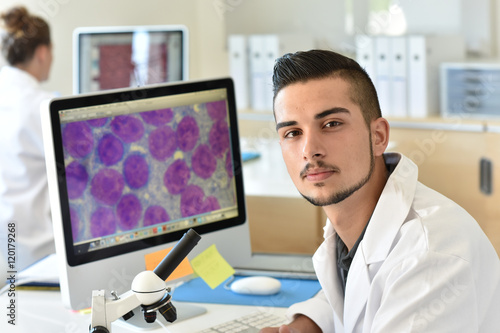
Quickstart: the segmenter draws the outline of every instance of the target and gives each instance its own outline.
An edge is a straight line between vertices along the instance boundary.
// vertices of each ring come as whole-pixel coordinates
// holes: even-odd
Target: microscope
[[[189,229],[180,240],[158,265],[153,271],[144,271],[136,275],[132,282],[130,290],[119,296],[115,293],[111,293],[113,297],[105,297],[105,290],[94,290],[92,293],[92,299],[91,322],[89,329],[89,333],[110,333],[112,322],[122,317],[125,321],[135,315],[132,310],[140,306],[146,323],[152,323],[156,320],[158,311],[166,321],[171,323],[177,319],[177,314],[176,309],[171,302],[170,289],[166,287],[165,281],[186,256],[197,244],[201,238],[193,229]]]

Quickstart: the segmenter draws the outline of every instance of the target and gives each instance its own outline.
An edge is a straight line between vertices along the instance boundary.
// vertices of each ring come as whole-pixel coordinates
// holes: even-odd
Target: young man
[[[300,193],[312,204],[322,206],[328,218],[325,228],[324,241],[313,257],[314,266],[323,290],[314,298],[292,306],[288,311],[292,322],[279,328],[266,328],[263,332],[497,332],[500,328],[500,261],[493,247],[474,219],[454,202],[419,183],[417,166],[406,157],[395,153],[384,153],[389,141],[389,123],[382,117],[375,89],[368,75],[355,61],[330,51],[314,50],[286,55],[277,60],[274,71],[274,113],[283,156],[290,176]]]

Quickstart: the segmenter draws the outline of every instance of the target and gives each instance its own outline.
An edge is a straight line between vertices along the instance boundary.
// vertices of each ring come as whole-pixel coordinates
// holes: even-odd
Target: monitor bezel
[[[82,69],[80,61],[81,43],[83,37],[88,36],[108,34],[132,34],[135,32],[180,32],[182,37],[181,49],[182,51],[181,59],[182,63],[181,81],[189,80],[189,35],[188,28],[184,25],[139,25],[137,26],[109,26],[87,27],[78,27],[73,32],[73,94],[90,93],[82,91],[81,80],[81,73]]]
[[[53,134],[52,136],[57,176],[57,182],[66,256],[68,265],[73,267],[100,260],[120,255],[145,249],[178,240],[190,227],[200,234],[208,233],[244,224],[247,220],[244,194],[241,155],[234,92],[234,85],[231,78],[219,78],[221,79],[171,83],[147,86],[140,88],[129,88],[85,94],[64,98],[53,99],[49,105],[50,119]],[[235,182],[238,213],[237,217],[203,225],[193,226],[148,238],[79,254],[75,254],[72,234],[69,201],[66,184],[64,154],[63,150],[61,124],[58,111],[121,102],[142,100],[150,98],[216,89],[227,89],[228,116],[233,163],[233,173]]]

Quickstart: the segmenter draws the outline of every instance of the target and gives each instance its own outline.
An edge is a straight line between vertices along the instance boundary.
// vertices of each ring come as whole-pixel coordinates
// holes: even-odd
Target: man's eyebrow
[[[314,119],[318,120],[328,116],[329,115],[339,113],[345,113],[350,114],[350,112],[348,109],[340,107],[334,107],[334,108],[327,110],[324,111],[319,113],[314,116]],[[277,131],[281,128],[290,126],[294,126],[298,124],[298,122],[296,121],[285,121],[283,122],[277,123],[276,127],[276,131]]]
[[[317,120],[321,119],[328,116],[332,114],[341,113],[345,113],[350,114],[350,112],[348,109],[340,107],[334,107],[334,108],[327,110],[324,111],[320,113],[316,114],[314,118]]]
[[[277,123],[276,127],[276,131],[277,131],[281,128],[283,127],[294,126],[298,124],[298,122],[296,121],[287,121],[283,122]]]

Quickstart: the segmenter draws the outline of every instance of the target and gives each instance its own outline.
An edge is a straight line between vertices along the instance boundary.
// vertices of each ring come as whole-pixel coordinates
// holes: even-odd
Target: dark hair
[[[294,53],[289,53],[277,59],[274,66],[273,79],[273,101],[280,90],[291,84],[299,82],[305,82],[309,80],[331,77],[337,77],[347,81],[350,85],[350,97],[353,102],[360,106],[365,122],[369,126],[372,120],[382,116],[376,90],[369,76],[363,68],[355,61],[336,52],[324,50],[312,50],[308,51],[301,51]]]
[[[4,21],[4,25],[6,33],[2,41],[2,53],[10,65],[24,64],[33,58],[36,48],[41,45],[51,45],[50,30],[48,24],[42,18],[30,14],[24,6],[17,6],[1,14],[0,18]]]

